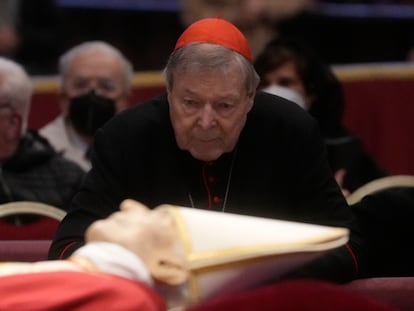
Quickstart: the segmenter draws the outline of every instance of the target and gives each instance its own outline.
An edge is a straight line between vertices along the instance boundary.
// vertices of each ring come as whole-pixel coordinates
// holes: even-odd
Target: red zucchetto
[[[174,51],[191,43],[198,42],[212,43],[229,48],[239,53],[252,62],[252,57],[250,48],[246,38],[236,26],[226,20],[218,18],[206,18],[195,22],[188,27],[182,34],[177,41]]]

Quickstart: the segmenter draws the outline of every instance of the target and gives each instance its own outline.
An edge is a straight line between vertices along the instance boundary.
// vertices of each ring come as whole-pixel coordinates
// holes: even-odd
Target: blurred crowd
[[[96,7],[80,7],[66,5],[71,1],[43,0],[34,1],[26,0],[0,0],[0,55],[9,57],[23,65],[29,74],[55,74],[58,70],[57,62],[58,56],[71,47],[85,41],[104,40],[119,48],[131,61],[137,70],[160,70],[165,65],[169,52],[174,44],[174,40],[186,26],[198,19],[209,16],[219,16],[232,22],[240,28],[248,38],[254,57],[264,48],[265,44],[279,34],[293,34],[307,41],[330,63],[344,63],[366,61],[371,54],[372,60],[396,61],[411,60],[411,47],[413,39],[408,27],[400,27],[399,21],[394,21],[396,26],[393,37],[389,37],[384,33],[379,36],[387,23],[385,19],[383,25],[375,21],[363,23],[357,18],[340,19],[336,21],[324,16],[318,9],[325,1],[313,0],[274,1],[270,0],[233,0],[221,1],[199,0],[177,0],[174,9],[169,10],[152,8],[145,10],[120,8]],[[353,33],[348,43],[352,45],[355,53],[342,53],[338,42],[346,46],[346,42],[339,34],[361,26],[367,28]],[[396,3],[410,5],[411,1],[326,1],[328,3],[356,3],[373,4]],[[365,41],[359,39],[358,34],[364,35],[371,31],[371,47],[362,43]],[[386,40],[392,40],[391,44],[386,44]],[[330,38],[334,44],[329,46]]]

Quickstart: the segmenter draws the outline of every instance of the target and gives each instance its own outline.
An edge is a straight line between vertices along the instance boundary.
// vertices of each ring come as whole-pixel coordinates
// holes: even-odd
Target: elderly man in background
[[[92,142],[95,131],[111,118],[114,114],[127,107],[133,72],[133,67],[120,51],[107,43],[99,41],[92,41],[75,46],[60,57],[59,68],[61,78],[60,95],[60,104],[61,114],[54,120],[47,124],[40,130],[40,134],[48,139],[57,151],[62,153],[64,157],[77,163],[86,171],[90,169],[89,149]]]
[[[28,76],[21,66],[10,60],[0,57],[0,203],[16,201],[37,201],[53,205],[65,210],[83,178],[84,173],[78,165],[65,159],[55,151],[51,145],[34,131],[27,130],[27,123],[30,107],[30,102],[32,94],[32,83]]]

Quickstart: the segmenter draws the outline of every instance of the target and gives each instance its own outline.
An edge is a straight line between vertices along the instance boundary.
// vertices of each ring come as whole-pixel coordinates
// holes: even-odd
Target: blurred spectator
[[[287,1],[281,0],[225,0],[221,1],[203,0],[181,0],[181,18],[185,27],[197,20],[208,17],[220,17],[233,23],[246,35],[251,47],[253,56],[263,49],[264,45],[277,35],[277,26],[278,22],[291,17],[309,8],[314,4],[315,0],[291,0]]]
[[[41,138],[36,132],[26,130],[32,92],[32,84],[22,67],[18,64],[4,58],[0,58],[0,203],[16,201],[38,201],[64,209],[68,207],[71,199],[83,179],[84,173],[75,163],[68,161],[55,152],[45,139]]]
[[[412,221],[414,217],[414,187],[389,187],[389,188],[369,194],[360,201],[350,207],[356,216],[366,243],[369,264],[365,268],[363,277],[414,277],[414,252],[407,245],[411,244],[414,229],[412,225]]]
[[[262,88],[261,90],[268,93],[280,96],[281,97],[285,98],[295,103],[302,108],[306,110],[307,110],[307,104],[305,100],[304,96],[292,88],[283,86],[276,84],[271,84],[267,86]]]
[[[328,65],[324,63],[309,47],[298,41],[287,38],[276,38],[270,42],[255,60],[255,67],[261,78],[260,88],[277,85],[289,88],[301,95],[304,100],[304,107],[318,122],[327,147],[329,161],[338,183],[342,188],[345,194],[356,189],[371,180],[384,176],[384,172],[365,151],[361,141],[346,128],[342,123],[343,112],[345,103],[341,84]]]
[[[90,169],[90,159],[89,148],[92,144],[95,131],[115,114],[128,106],[128,97],[130,92],[133,69],[130,63],[119,50],[105,42],[97,41],[83,43],[74,47],[62,55],[59,61],[59,69],[61,78],[60,95],[60,102],[61,114],[54,120],[40,129],[40,134],[48,139],[53,146],[67,158],[77,163],[86,171]]]
[[[56,72],[56,58],[60,51],[61,43],[59,33],[59,16],[58,9],[54,0],[0,0],[0,56],[4,56],[13,59],[22,65],[29,74],[41,74]]]
[[[17,34],[17,30],[15,26],[16,22],[16,15],[17,5],[18,1],[4,0],[0,0],[0,55],[7,56],[14,54],[19,44],[19,35]]]

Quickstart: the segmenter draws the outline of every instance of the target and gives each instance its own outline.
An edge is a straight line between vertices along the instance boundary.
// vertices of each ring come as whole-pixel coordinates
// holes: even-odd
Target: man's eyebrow
[[[8,102],[4,102],[6,103],[0,103],[0,109],[11,108],[13,108],[11,104]]]

